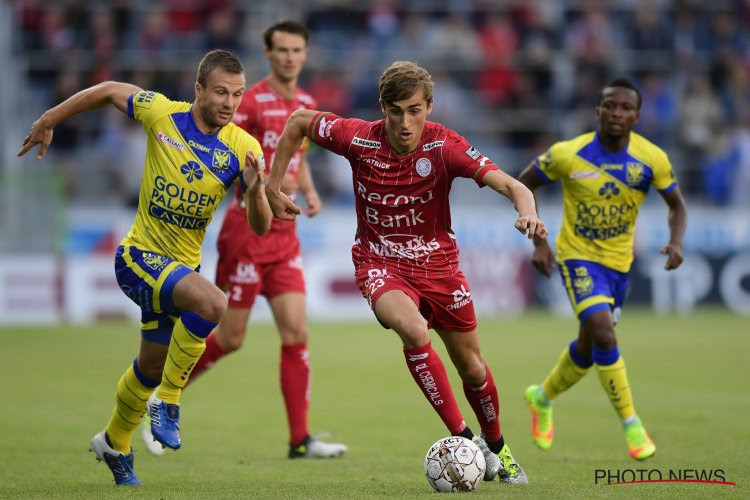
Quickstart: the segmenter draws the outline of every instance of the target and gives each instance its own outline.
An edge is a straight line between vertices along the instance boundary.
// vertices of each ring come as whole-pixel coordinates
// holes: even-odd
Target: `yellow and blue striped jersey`
[[[232,122],[213,135],[206,135],[197,128],[191,113],[192,103],[171,101],[161,94],[150,91],[140,91],[130,96],[128,103],[128,115],[141,123],[147,135],[147,147],[136,218],[129,232],[122,241],[122,245],[130,245],[164,255],[194,268],[200,264],[202,243],[205,236],[206,228],[222,198],[243,169],[247,150],[262,160],[262,150],[259,142]]]
[[[557,260],[579,259],[592,261],[621,272],[628,272],[633,259],[633,240],[635,224],[639,208],[643,202],[651,185],[661,193],[672,191],[677,185],[668,156],[664,151],[637,133],[631,132],[628,145],[621,150],[613,153],[604,149],[595,132],[590,132],[567,141],[557,142],[545,153],[535,159],[537,171],[546,182],[561,181],[563,193],[563,215],[561,229],[556,241]]]

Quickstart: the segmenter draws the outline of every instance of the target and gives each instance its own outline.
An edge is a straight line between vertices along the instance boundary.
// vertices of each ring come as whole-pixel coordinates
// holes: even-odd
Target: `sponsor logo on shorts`
[[[239,262],[233,275],[229,278],[232,283],[243,284],[254,284],[259,283],[260,277],[253,263],[247,263]]]
[[[422,177],[426,177],[428,175],[432,172],[432,165],[429,159],[425,158],[420,158],[416,163],[416,170],[418,174]]]
[[[453,298],[454,302],[445,307],[448,310],[454,310],[459,309],[463,307],[472,301],[471,292],[467,290],[463,284],[462,284],[459,289],[453,291]]]
[[[580,297],[588,295],[592,293],[594,284],[593,285],[593,280],[584,266],[574,268],[575,277],[573,279],[573,285],[576,295]]]
[[[183,153],[185,146],[183,144],[160,131],[157,135],[158,140],[164,143],[170,147]]]
[[[365,148],[373,148],[377,149],[381,148],[381,142],[359,138],[356,136],[352,138],[351,144],[358,145]],[[322,119],[321,124],[322,126]]]
[[[288,267],[293,268],[301,270],[303,269],[303,262],[302,257],[303,256],[299,255],[288,261]]]

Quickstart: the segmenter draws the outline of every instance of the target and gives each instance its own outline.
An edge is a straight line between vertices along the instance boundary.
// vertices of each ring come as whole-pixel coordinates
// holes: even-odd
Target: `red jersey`
[[[307,132],[309,138],[321,146],[348,159],[352,167],[357,219],[357,235],[352,251],[355,267],[365,266],[386,268],[389,272],[418,277],[444,277],[458,273],[458,249],[451,225],[449,194],[453,179],[457,177],[473,178],[480,187],[484,186],[482,179],[487,172],[498,169],[491,160],[478,152],[465,138],[437,123],[426,122],[418,147],[409,154],[399,155],[389,146],[385,128],[385,120],[370,122],[357,119],[345,119],[330,113],[320,113],[315,116]]]
[[[287,99],[276,92],[265,78],[247,90],[244,94],[241,103],[235,113],[233,121],[261,142],[267,171],[272,164],[278,139],[281,134],[289,116],[298,109],[315,109],[317,103],[311,96],[299,88],[295,89],[294,97]],[[256,263],[265,263],[290,258],[292,253],[298,250],[294,221],[285,221],[274,218],[268,233],[258,236],[248,228],[249,252]],[[291,160],[287,174],[295,180],[304,148],[296,152]],[[244,204],[241,203],[241,191],[238,187],[236,200],[230,205],[229,210],[245,212]]]

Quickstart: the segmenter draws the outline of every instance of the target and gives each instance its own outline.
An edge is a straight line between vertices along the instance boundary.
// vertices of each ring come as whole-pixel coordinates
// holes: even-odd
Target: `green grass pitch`
[[[310,431],[332,431],[333,438],[349,444],[349,453],[340,460],[291,461],[286,458],[286,424],[278,384],[278,337],[272,325],[251,325],[244,349],[220,362],[186,391],[182,401],[182,449],[159,458],[148,455],[137,433],[134,439],[136,471],[146,486],[134,490],[115,488],[110,472],[87,451],[90,438],[105,426],[112,409],[116,382],[135,354],[138,342],[137,329],[123,322],[102,322],[88,327],[0,328],[3,355],[0,367],[3,401],[0,407],[0,498],[435,498],[423,476],[422,462],[429,445],[447,433],[408,374],[396,334],[381,329],[374,320],[357,324],[312,324],[310,349],[313,371]],[[531,480],[528,486],[481,484],[474,497],[556,498],[607,497],[682,498],[747,497],[750,484],[750,394],[749,385],[750,320],[719,309],[700,310],[689,316],[654,316],[651,312],[629,309],[618,327],[619,344],[627,363],[637,409],[657,445],[656,457],[641,464],[628,458],[620,426],[593,372],[555,402],[556,442],[549,452],[538,451],[529,439],[529,416],[521,398],[526,385],[541,381],[578,328],[574,320],[536,312],[509,319],[479,320],[483,351],[500,390],[502,426],[506,439]],[[673,483],[612,485],[595,484],[595,469],[628,470],[723,469],[726,480],[738,486]],[[475,431],[479,430],[450,364],[453,386],[467,421]],[[448,364],[438,337],[432,339]]]

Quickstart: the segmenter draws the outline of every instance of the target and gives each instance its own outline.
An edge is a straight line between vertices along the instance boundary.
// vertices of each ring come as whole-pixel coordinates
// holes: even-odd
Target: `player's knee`
[[[429,334],[426,325],[420,322],[403,322],[394,328],[401,338],[405,346],[411,348],[423,346],[429,341]]]
[[[208,321],[218,323],[223,318],[227,311],[228,307],[228,300],[225,294],[221,293],[217,288],[217,293],[214,293],[202,303],[201,311],[196,311],[199,316]]]
[[[617,343],[614,331],[612,328],[596,328],[591,330],[591,337],[593,345],[599,348],[608,350],[613,348],[617,346]]]
[[[308,330],[306,325],[302,324],[303,325],[287,326],[280,329],[282,344],[287,345],[304,344],[308,342]]]
[[[243,331],[231,332],[227,335],[223,336],[221,343],[221,346],[227,353],[232,352],[239,350],[242,346],[244,342],[244,329]]]

